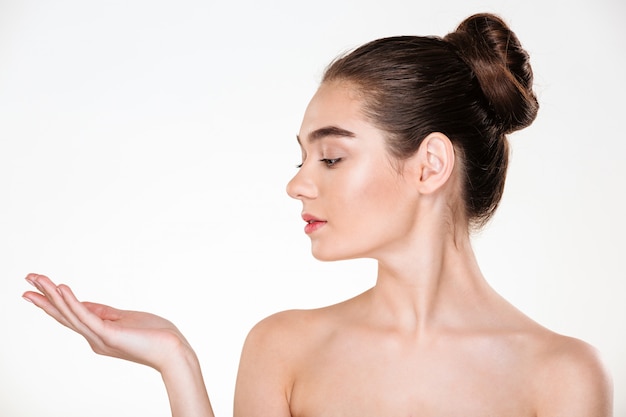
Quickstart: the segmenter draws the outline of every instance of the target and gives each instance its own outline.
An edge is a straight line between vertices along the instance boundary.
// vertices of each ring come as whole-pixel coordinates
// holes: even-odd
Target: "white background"
[[[300,158],[295,136],[305,108],[327,63],[339,53],[378,37],[403,34],[444,35],[468,15],[482,11],[496,12],[506,19],[531,54],[541,109],[534,126],[512,136],[513,154],[505,198],[493,222],[474,240],[479,260],[490,283],[527,314],[553,330],[589,341],[601,351],[615,381],[616,416],[626,416],[625,187],[625,3],[617,0],[507,1],[483,0],[430,1],[252,1],[222,3],[194,0],[164,1],[0,0],[0,416],[168,416],[170,408],[158,374],[147,367],[94,355],[81,338],[58,325],[19,297],[28,287],[23,278],[31,270],[70,284],[81,298],[160,314],[173,320],[188,337],[200,357],[216,413],[229,416],[239,355],[245,334],[256,321],[281,309],[319,307],[355,295],[373,284],[375,269],[370,261],[319,263],[312,258],[299,214],[301,206],[283,191]]]

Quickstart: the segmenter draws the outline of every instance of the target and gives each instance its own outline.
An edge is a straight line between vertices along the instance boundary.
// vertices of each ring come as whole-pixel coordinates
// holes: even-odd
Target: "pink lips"
[[[302,215],[303,220],[307,223],[304,229],[304,230],[306,234],[310,234],[314,232],[322,227],[326,224],[326,221],[321,220],[314,217],[305,213],[305,214]]]

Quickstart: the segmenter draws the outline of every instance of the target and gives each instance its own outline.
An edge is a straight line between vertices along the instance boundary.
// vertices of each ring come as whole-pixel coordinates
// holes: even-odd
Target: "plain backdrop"
[[[130,309],[147,310],[172,319],[187,336],[200,357],[215,410],[219,416],[231,415],[234,383],[242,343],[249,329],[263,317],[283,309],[320,307],[356,295],[374,284],[375,265],[369,260],[322,264],[312,258],[297,203],[283,192],[301,157],[295,138],[304,111],[326,65],[339,54],[375,38],[394,35],[445,35],[470,14],[487,11],[503,15],[531,55],[541,109],[534,125],[511,136],[512,158],[504,201],[492,222],[473,240],[484,274],[493,286],[529,316],[553,330],[588,341],[599,349],[615,381],[616,416],[626,416],[625,187],[625,131],[626,3],[617,0],[507,1],[486,0],[412,1],[405,0],[300,2],[283,0],[224,2],[192,0],[164,1],[0,0],[0,416],[169,416],[168,401],[159,376],[153,369],[93,354],[85,342],[20,298],[28,286],[22,278],[31,270],[71,285],[80,298]]]

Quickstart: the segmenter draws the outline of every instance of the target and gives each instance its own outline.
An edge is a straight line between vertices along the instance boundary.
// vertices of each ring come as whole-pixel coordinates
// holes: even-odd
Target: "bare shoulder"
[[[267,348],[271,347],[281,352],[282,355],[297,355],[299,350],[309,350],[313,346],[317,347],[321,343],[338,328],[350,322],[354,315],[355,306],[362,297],[362,294],[353,298],[328,306],[314,309],[302,310],[288,310],[276,313],[262,320],[254,326],[248,335],[246,342],[251,348],[261,345]]]
[[[611,379],[596,349],[584,341],[550,332],[543,335],[536,357],[536,392],[538,417],[550,417],[563,416],[574,417],[583,416],[606,417],[612,416],[613,403],[612,398],[612,384]]]
[[[311,348],[320,337],[320,333],[325,326],[321,325],[324,309],[318,310],[291,310],[274,314],[262,320],[253,327],[246,338],[241,356],[235,391],[234,416],[262,416],[283,417],[291,416],[289,403],[297,366],[307,356],[307,350]]]
[[[256,324],[250,331],[246,339],[244,348],[255,349],[262,346],[264,350],[270,349],[281,353],[281,356],[288,354],[296,354],[298,349],[305,344],[305,339],[315,338],[319,332],[327,329],[325,317],[328,316],[328,309],[332,307],[308,310],[290,310],[279,312],[265,318]]]

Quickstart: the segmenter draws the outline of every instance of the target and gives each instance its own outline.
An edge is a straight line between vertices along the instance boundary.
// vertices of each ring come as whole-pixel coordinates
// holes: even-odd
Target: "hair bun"
[[[459,55],[472,70],[478,81],[491,110],[499,123],[502,133],[510,133],[530,125],[536,117],[539,105],[536,97],[532,89],[533,75],[527,52],[523,49],[519,41],[503,20],[493,14],[478,14],[469,17],[460,24],[455,32],[446,35],[444,39],[455,47]]]

